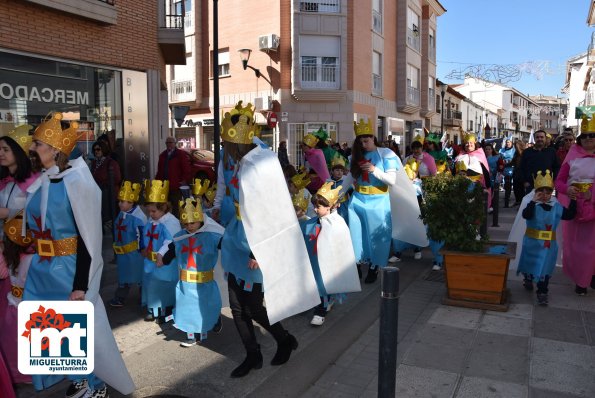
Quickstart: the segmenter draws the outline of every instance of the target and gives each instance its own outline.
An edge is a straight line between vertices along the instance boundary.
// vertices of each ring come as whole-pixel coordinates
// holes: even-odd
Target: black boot
[[[360,280],[362,277],[361,262],[360,264],[359,261],[356,265],[359,278]]]
[[[230,377],[233,378],[238,378],[243,377],[249,373],[253,369],[261,369],[263,364],[263,358],[260,350],[260,346],[258,346],[257,350],[252,352],[248,352],[246,357],[244,361],[236,368],[232,371]]]
[[[369,284],[373,283],[377,280],[378,272],[378,267],[371,268],[373,267],[371,265],[365,278],[364,283]]]
[[[291,355],[292,350],[296,350],[298,346],[298,342],[294,336],[288,333],[286,337],[282,342],[278,342],[277,350],[275,355],[271,361],[270,365],[275,366],[282,365],[288,361]]]
[[[595,289],[595,275],[593,275],[591,280],[590,287],[593,289]]]

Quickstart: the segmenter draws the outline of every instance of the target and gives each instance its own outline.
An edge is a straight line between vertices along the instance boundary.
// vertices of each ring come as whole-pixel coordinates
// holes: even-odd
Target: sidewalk
[[[574,292],[574,285],[558,268],[550,283],[550,302],[548,308],[535,305],[535,293],[524,291],[521,278],[515,276],[515,269],[509,272],[508,286],[511,291],[511,304],[509,312],[496,312],[445,306],[440,303],[446,291],[441,272],[428,270],[401,292],[399,307],[399,316],[396,391],[396,397],[551,397],[562,398],[595,396],[595,291],[590,290],[587,296],[579,297]],[[318,380],[303,396],[309,397],[377,397],[379,321],[376,321]],[[501,209],[499,228],[488,228],[491,239],[506,239],[518,208]],[[408,267],[411,263],[403,262],[401,268]]]

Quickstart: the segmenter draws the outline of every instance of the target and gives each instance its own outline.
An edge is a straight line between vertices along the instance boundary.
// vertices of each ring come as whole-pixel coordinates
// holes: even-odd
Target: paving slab
[[[546,390],[537,388],[529,387],[530,395],[533,398],[585,398],[578,395],[564,393],[557,391]]]
[[[436,310],[429,320],[428,323],[439,324],[459,328],[472,329],[476,329],[479,325],[482,315],[482,311],[471,309],[443,306],[436,309]]]
[[[524,398],[528,397],[528,387],[523,384],[508,383],[484,378],[466,376],[463,379],[455,396],[457,398],[475,398],[479,397],[484,398]]]
[[[489,314],[485,314],[478,329],[484,332],[498,333],[521,336],[530,336],[532,328],[532,320],[513,317],[509,317]]]
[[[401,365],[397,368],[396,387],[396,397],[409,397],[413,398],[420,397],[446,398],[452,396],[455,389],[458,377],[456,373],[445,372],[440,370],[428,369],[413,366]]]
[[[532,387],[564,393],[569,393],[584,397],[591,397],[595,396],[595,369],[587,370],[581,366],[571,365],[559,362],[538,360],[534,359],[531,362],[531,371],[530,384]]]
[[[533,316],[533,310],[534,306],[531,304],[513,303],[515,304],[510,304],[508,311],[504,312],[498,311],[486,311],[486,315],[498,316],[502,317],[517,318],[521,319],[532,320]]]

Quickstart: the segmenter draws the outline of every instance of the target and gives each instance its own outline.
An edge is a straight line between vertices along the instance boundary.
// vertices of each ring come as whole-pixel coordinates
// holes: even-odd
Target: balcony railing
[[[310,12],[333,13],[338,13],[340,10],[340,0],[310,0],[306,1],[302,0],[300,3],[300,12]]]
[[[327,89],[336,89],[340,88],[340,72],[338,66],[305,65],[301,65],[301,87],[304,88]]]
[[[170,94],[171,102],[177,102],[192,101],[196,99],[195,86],[195,80],[187,80],[183,81],[172,81],[170,88]]]
[[[446,112],[446,118],[449,119],[462,120],[462,112],[460,111],[452,111],[450,110]]]
[[[420,42],[419,31],[414,31],[408,27],[407,32],[407,42],[408,46],[418,51],[420,51]]]
[[[383,18],[381,13],[376,10],[372,10],[372,17],[373,15],[372,26],[373,30],[378,33],[382,33],[383,31]]]
[[[163,3],[163,19],[160,23],[160,28],[165,29],[179,30],[183,30],[185,25],[184,22],[185,13],[183,9],[183,2],[182,5],[182,10],[176,9],[177,3],[172,0],[164,0]]]
[[[408,87],[407,88],[407,104],[417,106],[421,105],[420,104],[420,93],[419,89],[415,87],[410,86]]]
[[[194,27],[194,23],[193,12],[191,11],[186,11],[185,14],[184,21],[184,25],[185,29],[191,29]]]
[[[382,94],[382,76],[376,74],[372,74],[372,92],[374,95],[381,96]]]

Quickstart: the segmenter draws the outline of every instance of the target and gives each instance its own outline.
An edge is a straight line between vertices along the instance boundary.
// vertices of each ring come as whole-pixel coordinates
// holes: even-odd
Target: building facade
[[[16,2],[0,0],[0,15],[4,21],[0,26],[0,135],[5,134],[19,124],[37,125],[52,111],[63,112],[65,121],[79,120],[81,137],[78,147],[88,160],[91,156],[90,149],[95,139],[102,134],[107,134],[120,156],[125,177],[137,181],[154,175],[159,151],[167,134],[167,83],[165,73],[165,63],[184,63],[185,59],[182,4],[174,1],[159,0],[154,2],[105,0],[29,0]],[[24,16],[30,23],[23,23]]]
[[[562,133],[567,124],[566,118],[568,113],[567,108],[567,100],[558,96],[537,95],[529,97],[537,103],[539,111],[539,124],[538,128],[542,129],[553,136],[555,136]]]
[[[334,142],[353,142],[353,122],[361,118],[372,120],[379,140],[391,136],[402,143],[410,139],[414,128],[428,127],[435,110],[436,42],[437,18],[446,11],[437,0],[307,0],[261,0],[257,8],[246,7],[244,2],[231,0],[219,3],[218,40],[220,106],[222,114],[240,100],[254,104],[257,110],[257,121],[262,127],[262,139],[274,149],[281,140],[288,141],[290,160],[299,164],[301,157],[300,143],[304,134],[324,127]],[[188,52],[186,66],[170,67],[168,83],[172,86],[170,104],[191,107],[184,121],[188,143],[211,149],[213,140],[212,59],[212,11],[206,2],[191,1],[193,28],[186,30],[186,42],[191,44],[192,51]],[[248,69],[243,69],[238,50],[251,49]],[[193,86],[191,94],[174,88],[184,84]],[[275,126],[270,120],[273,113],[278,122]]]

